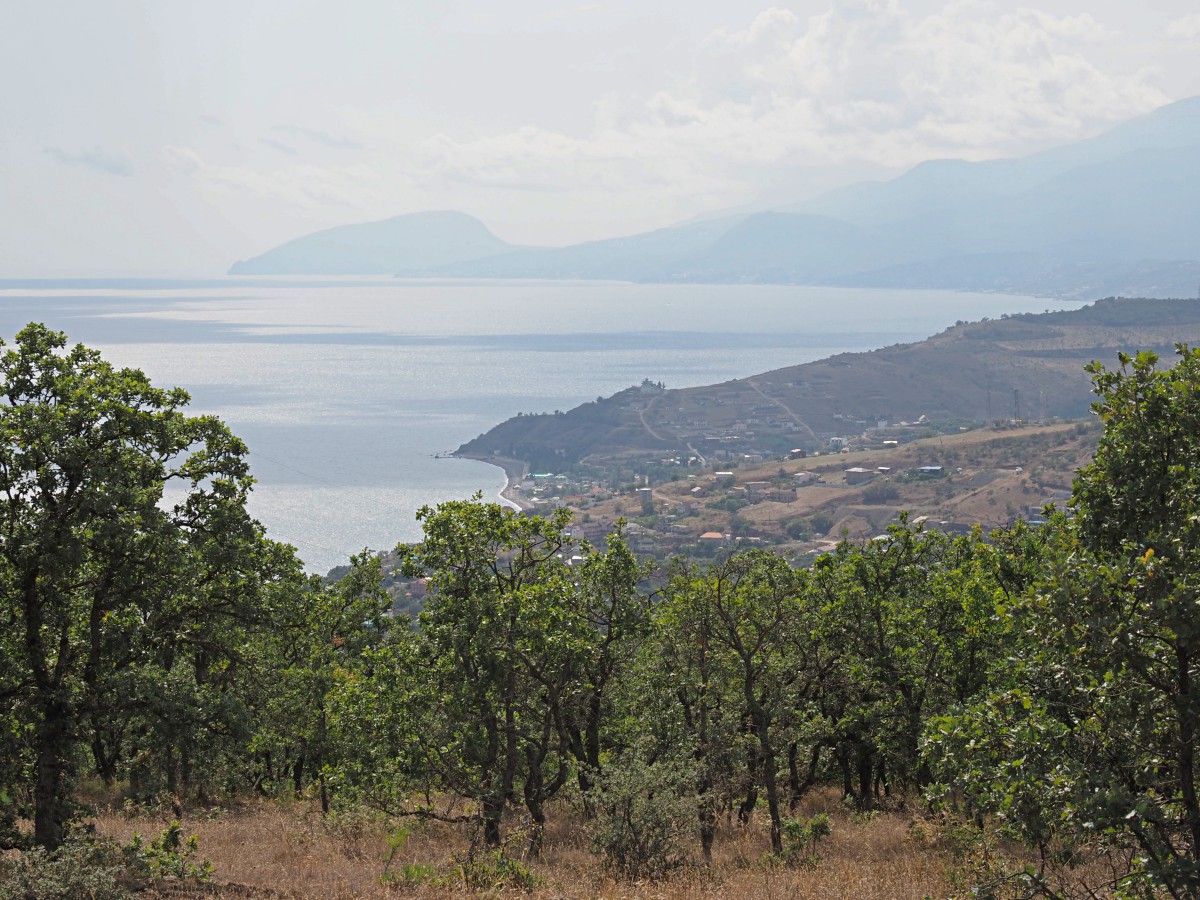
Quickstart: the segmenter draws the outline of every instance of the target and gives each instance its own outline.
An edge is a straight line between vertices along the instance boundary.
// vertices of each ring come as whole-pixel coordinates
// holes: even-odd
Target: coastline
[[[528,473],[528,465],[523,461],[508,457],[489,455],[465,453],[453,453],[453,457],[463,459],[469,459],[481,462],[501,468],[505,474],[506,480],[506,486],[500,491],[499,496],[518,510],[524,512],[530,511],[534,508],[532,504],[522,498],[519,486]]]

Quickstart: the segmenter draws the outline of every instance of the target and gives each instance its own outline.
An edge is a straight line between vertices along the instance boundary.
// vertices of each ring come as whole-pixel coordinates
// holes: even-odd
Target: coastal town
[[[548,515],[563,506],[572,512],[571,538],[600,548],[619,523],[627,543],[638,556],[661,562],[677,554],[708,560],[742,547],[773,547],[800,567],[843,540],[868,541],[904,517],[928,529],[957,534],[1008,526],[1020,521],[1042,524],[1047,505],[1065,508],[1075,470],[1091,456],[1099,432],[1095,420],[1033,422],[1009,419],[944,432],[921,416],[914,422],[843,420],[847,433],[824,438],[821,449],[792,448],[783,454],[752,445],[756,435],[742,431],[713,442],[698,436],[688,442],[697,452],[669,454],[631,453],[574,465],[564,472],[530,471],[527,465],[508,456],[485,459],[503,468],[508,479],[500,500],[529,514]],[[385,585],[393,595],[396,613],[416,614],[423,600],[425,584],[401,578],[390,553],[384,555]],[[769,429],[777,422],[753,423]]]

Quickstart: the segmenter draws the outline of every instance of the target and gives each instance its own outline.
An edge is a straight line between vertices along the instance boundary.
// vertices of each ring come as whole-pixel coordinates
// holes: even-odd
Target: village
[[[569,533],[575,542],[601,547],[620,522],[630,548],[641,557],[661,562],[678,555],[710,560],[740,547],[771,547],[800,567],[844,540],[869,541],[905,516],[908,522],[953,534],[1011,526],[1018,521],[1041,525],[1048,504],[1064,510],[1076,469],[1091,456],[1099,430],[1094,421],[1036,423],[1010,419],[944,433],[921,416],[914,423],[844,418],[840,421],[850,434],[825,436],[821,450],[794,448],[782,453],[750,444],[758,436],[743,429],[715,439],[697,435],[687,439],[690,452],[670,454],[637,453],[560,472],[529,472],[517,477],[513,467],[503,499],[528,514],[547,515],[564,506],[573,512]],[[384,554],[385,584],[394,596],[396,613],[419,611],[425,585],[404,580],[394,572],[392,554]],[[776,422],[746,422],[761,431]]]

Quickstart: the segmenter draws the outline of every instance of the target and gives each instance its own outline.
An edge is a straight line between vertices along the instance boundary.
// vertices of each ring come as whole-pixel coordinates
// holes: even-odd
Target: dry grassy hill
[[[506,455],[552,471],[641,454],[694,453],[707,458],[716,450],[760,450],[773,456],[792,448],[822,449],[834,435],[858,435],[869,427],[936,424],[941,431],[1012,418],[1043,421],[1084,417],[1090,402],[1090,380],[1083,367],[1094,359],[1114,366],[1118,352],[1153,349],[1167,356],[1176,342],[1200,342],[1200,300],[1109,299],[1072,311],[1014,316],[998,320],[959,324],[922,342],[833,357],[716,385],[677,390],[634,388],[561,414],[512,418],[459,448],[458,454],[480,458]]]

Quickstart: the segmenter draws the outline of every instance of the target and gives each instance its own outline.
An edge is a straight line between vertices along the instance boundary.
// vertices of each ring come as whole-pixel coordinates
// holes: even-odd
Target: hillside
[[[1113,365],[1118,351],[1150,348],[1168,356],[1175,342],[1200,342],[1200,301],[1107,299],[1077,310],[960,324],[924,341],[834,357],[711,386],[661,391],[651,386],[630,389],[557,415],[518,416],[459,447],[458,455],[485,458],[503,456],[524,460],[535,468],[557,470],[581,464],[600,466],[629,456],[678,453],[718,459],[746,453],[778,455],[793,449],[826,450],[832,437],[855,437],[867,431],[937,426],[943,430],[1007,419],[1058,420],[1084,417],[1090,405],[1090,381],[1083,367],[1094,358]]]

